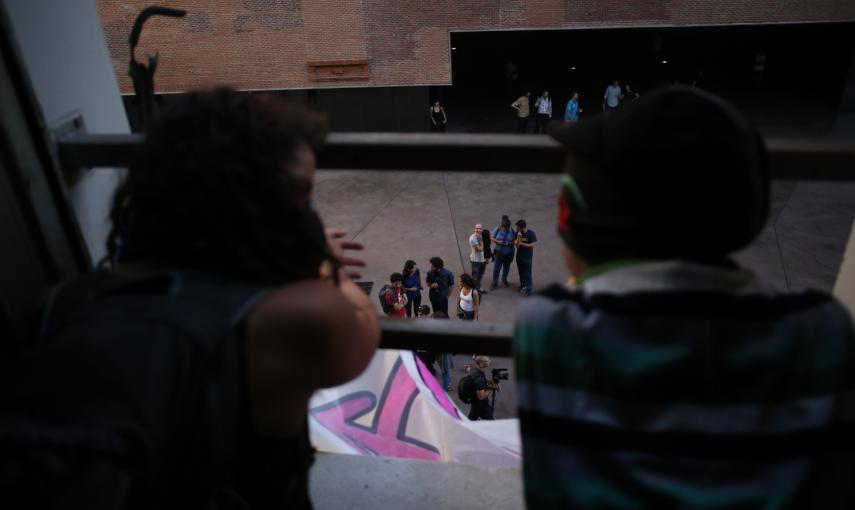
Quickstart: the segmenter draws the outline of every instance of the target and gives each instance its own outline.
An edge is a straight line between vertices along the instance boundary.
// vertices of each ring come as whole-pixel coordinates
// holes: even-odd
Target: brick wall
[[[153,18],[147,22],[136,54],[140,60],[148,53],[160,52],[160,65],[157,72],[157,91],[164,92],[221,84],[243,89],[277,89],[358,86],[441,85],[450,83],[449,32],[457,30],[491,30],[533,28],[576,28],[610,26],[752,23],[855,20],[855,1],[851,0],[496,0],[183,0],[171,1],[97,0],[106,37],[123,93],[133,91],[127,74],[128,36],[135,15],[146,6],[157,4],[188,10],[185,19]]]

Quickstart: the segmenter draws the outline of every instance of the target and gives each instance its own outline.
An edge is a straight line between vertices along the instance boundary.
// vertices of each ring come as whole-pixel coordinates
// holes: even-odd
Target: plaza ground
[[[469,270],[469,236],[475,223],[482,223],[487,229],[497,226],[503,213],[515,221],[522,217],[537,234],[539,241],[535,249],[533,276],[536,289],[549,283],[566,281],[570,275],[563,262],[562,245],[555,227],[559,179],[558,175],[397,171],[326,171],[317,172],[315,201],[326,225],[345,229],[350,237],[365,244],[363,257],[368,263],[362,281],[373,282],[372,299],[381,313],[376,293],[392,272],[400,272],[407,258],[416,261],[425,277],[431,257],[440,256],[455,275]],[[855,215],[855,183],[775,181],[772,185],[771,211],[767,225],[755,242],[734,256],[737,261],[753,270],[771,285],[794,291],[812,287],[831,292]],[[514,263],[509,277],[511,288],[498,288],[483,298],[480,321],[513,324],[518,304],[526,298],[516,292],[519,279]],[[513,381],[512,359],[495,357],[493,366],[511,368],[511,379],[496,399],[496,417],[514,417],[517,399]],[[463,374],[463,364],[472,362],[471,353],[459,352],[455,358],[453,387]],[[453,312],[456,305],[456,293],[452,293],[448,308]],[[423,303],[430,304],[424,291]],[[494,266],[488,263],[488,276]],[[724,198],[721,207],[728,207]]]

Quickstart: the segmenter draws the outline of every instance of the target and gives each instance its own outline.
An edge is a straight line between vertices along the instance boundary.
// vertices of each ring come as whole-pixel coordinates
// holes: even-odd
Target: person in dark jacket
[[[448,315],[448,300],[455,283],[453,273],[444,267],[444,261],[439,257],[432,257],[429,262],[432,268],[426,277],[426,282],[429,287],[429,298],[434,312],[442,312]]]

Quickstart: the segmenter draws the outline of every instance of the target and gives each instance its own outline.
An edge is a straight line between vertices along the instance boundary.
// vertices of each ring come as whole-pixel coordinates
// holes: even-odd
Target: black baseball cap
[[[629,257],[648,258],[684,258],[700,260],[718,260],[750,243],[762,229],[768,216],[769,200],[768,156],[762,139],[752,125],[732,105],[712,94],[684,86],[668,86],[657,89],[615,110],[570,124],[553,124],[548,132],[570,152],[563,177],[560,201],[559,230],[565,242],[580,256],[590,262]]]

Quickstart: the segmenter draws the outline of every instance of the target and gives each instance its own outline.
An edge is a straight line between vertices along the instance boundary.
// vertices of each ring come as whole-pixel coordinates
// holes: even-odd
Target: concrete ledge
[[[431,462],[324,453],[319,453],[311,472],[310,491],[316,510],[368,510],[405,508],[409,510],[434,510],[438,508],[488,508],[498,510],[523,509],[524,505],[521,470],[507,468],[491,469],[453,463]]]

